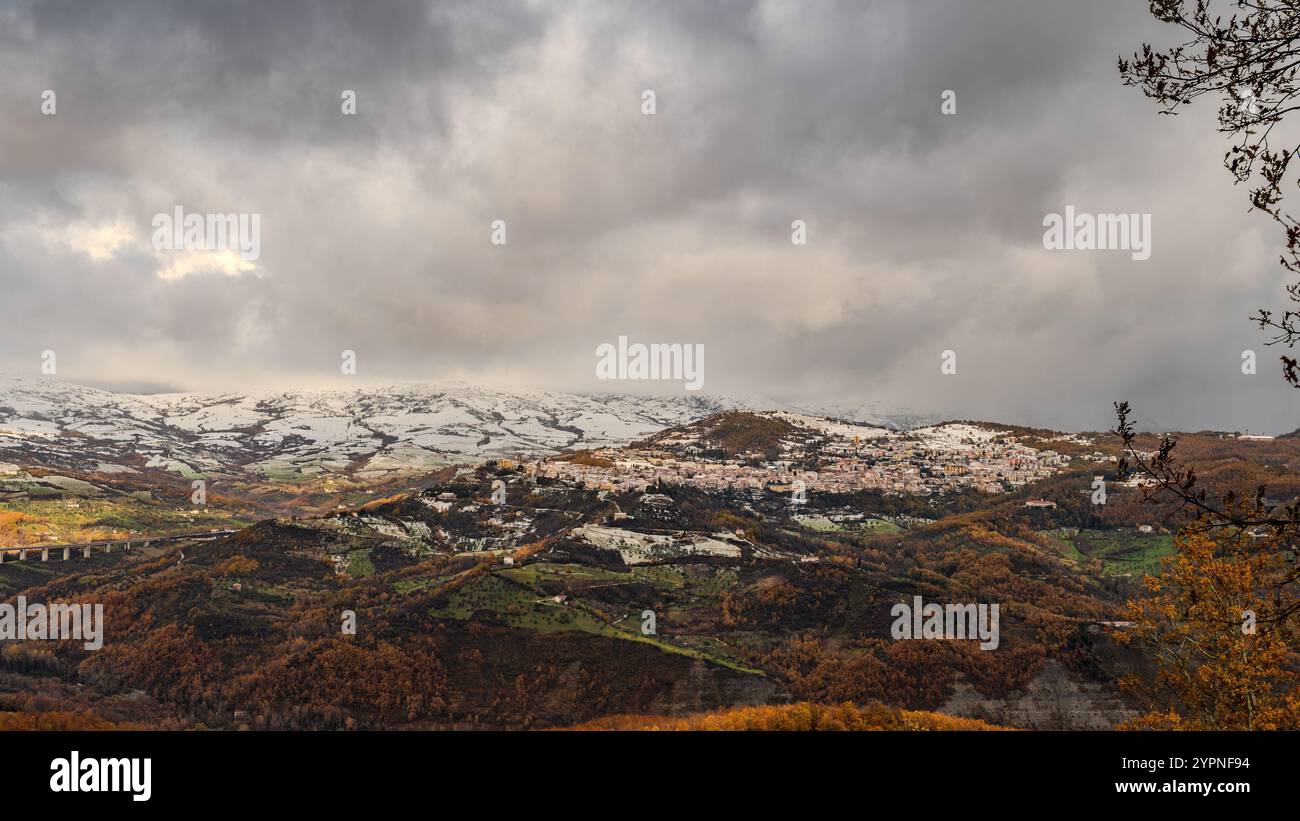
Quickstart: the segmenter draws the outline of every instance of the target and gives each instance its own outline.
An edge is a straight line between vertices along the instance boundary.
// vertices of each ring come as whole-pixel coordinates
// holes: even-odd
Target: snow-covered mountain
[[[729,409],[784,409],[769,400],[698,396],[583,395],[541,391],[500,391],[465,385],[399,385],[373,389],[247,393],[134,395],[116,393],[46,378],[0,376],[0,461],[107,472],[150,467],[186,474],[228,473],[273,478],[350,470],[365,478],[403,469],[424,469],[490,458],[547,455],[566,449],[624,444]]]
[[[661,397],[568,394],[537,391],[497,391],[468,386],[401,385],[377,389],[267,393],[128,395],[47,379],[0,376],[0,461],[66,467],[86,471],[147,467],[163,468],[184,474],[218,472],[273,477],[355,469],[363,475],[408,468],[420,469],[485,458],[549,454],[567,448],[621,444],[737,405],[729,400],[693,396]]]

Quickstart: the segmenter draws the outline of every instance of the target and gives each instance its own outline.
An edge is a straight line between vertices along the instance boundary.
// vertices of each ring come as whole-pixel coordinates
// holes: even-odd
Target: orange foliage
[[[1129,603],[1134,630],[1120,632],[1119,640],[1149,648],[1159,668],[1155,682],[1128,681],[1129,686],[1151,699],[1153,710],[1127,726],[1138,729],[1241,730],[1300,729],[1300,651],[1300,626],[1296,625],[1294,584],[1290,581],[1288,547],[1277,538],[1253,538],[1248,534],[1188,532],[1174,540],[1179,552],[1165,560],[1162,575],[1145,579],[1149,597]],[[1246,628],[1246,613],[1253,614],[1253,627]]]
[[[256,572],[261,564],[255,559],[239,555],[235,555],[213,567],[216,574],[222,576],[247,576]]]
[[[876,703],[863,707],[849,703],[830,705],[801,702],[789,705],[744,707],[684,717],[630,715],[605,717],[569,728],[575,730],[668,730],[713,731],[925,731],[939,730],[983,731],[1008,729],[980,721],[931,712],[899,710]]]
[[[407,498],[407,494],[401,493],[389,496],[372,500],[361,506],[358,510],[362,512],[371,511],[401,502]]]
[[[9,545],[16,545],[25,544],[28,540],[22,538],[20,524],[39,521],[33,517],[25,513],[10,511],[0,511],[0,544]]]

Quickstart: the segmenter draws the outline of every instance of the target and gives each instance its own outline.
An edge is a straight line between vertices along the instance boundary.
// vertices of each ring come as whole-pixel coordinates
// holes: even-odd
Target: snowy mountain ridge
[[[497,390],[462,384],[444,385],[412,384],[370,389],[202,394],[122,394],[46,378],[0,376],[0,462],[64,467],[89,472],[158,467],[185,475],[240,474],[278,478],[346,471],[365,477],[503,457],[539,457],[570,449],[620,445],[726,410],[791,410],[769,400],[689,395],[674,396],[592,395],[530,390]],[[898,427],[898,422],[884,418],[852,420]]]

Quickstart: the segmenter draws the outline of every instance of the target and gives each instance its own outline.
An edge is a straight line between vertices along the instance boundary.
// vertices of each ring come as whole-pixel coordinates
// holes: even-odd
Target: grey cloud
[[[1246,315],[1281,298],[1275,234],[1228,183],[1205,110],[1167,119],[1115,76],[1114,57],[1170,35],[1129,2],[728,2],[702,3],[17,3],[0,29],[0,369],[32,371],[40,350],[56,345],[69,379],[232,388],[254,380],[303,385],[336,379],[340,350],[356,349],[363,374],[376,379],[503,378],[568,389],[609,389],[594,379],[594,346],[617,336],[707,345],[707,390],[766,394],[786,401],[876,399],[956,416],[1094,429],[1108,425],[1111,401],[1130,398],[1154,424],[1188,428],[1294,429],[1294,400]],[[252,211],[263,215],[263,252],[256,271],[230,277],[204,270],[164,282],[148,242],[150,216],[180,203],[195,211]],[[1121,253],[1061,254],[1042,250],[1042,216],[1069,204],[1088,211],[1152,211],[1156,230],[1153,259],[1137,264]],[[122,222],[135,227],[137,241],[99,262],[32,227]],[[958,350],[959,376],[939,377],[939,352]],[[789,245],[791,219],[808,221],[810,246]],[[489,245],[489,222],[508,220],[509,245]],[[59,114],[39,115],[41,89],[59,92]],[[1260,375],[1240,374],[1240,350],[1258,351]],[[358,116],[339,114],[341,89],[358,91]],[[957,116],[940,114],[940,92],[957,91]],[[639,113],[644,88],[659,95],[654,118]]]

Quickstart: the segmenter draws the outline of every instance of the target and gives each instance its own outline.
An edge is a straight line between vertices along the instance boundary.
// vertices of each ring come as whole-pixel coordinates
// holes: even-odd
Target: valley
[[[393,397],[353,398],[358,420],[320,422],[339,399],[310,400],[317,424],[260,400],[173,399],[98,405],[98,423],[76,391],[39,409],[28,385],[12,397],[0,395],[7,421],[0,424],[0,545],[14,547],[231,530],[209,539],[141,544],[131,551],[56,554],[0,563],[0,596],[104,603],[108,628],[104,648],[92,653],[68,643],[16,642],[0,647],[0,726],[212,728],[557,728],[592,723],[629,727],[716,713],[719,721],[757,720],[732,710],[781,708],[849,703],[1027,729],[1113,727],[1138,713],[1119,680],[1146,671],[1146,660],[1114,638],[1124,628],[1124,602],[1169,553],[1179,513],[1143,499],[1143,487],[1114,477],[1119,440],[1109,434],[1066,434],[978,422],[931,424],[907,430],[786,410],[742,410],[704,397],[655,405],[613,397],[548,399],[552,411],[506,454],[490,445],[459,455],[448,449],[375,470],[401,449],[475,440],[543,418],[538,408],[469,412],[467,397],[426,394],[395,411]],[[1296,439],[1240,440],[1229,434],[1193,434],[1183,439],[1211,485],[1265,478],[1285,494],[1300,457]],[[918,596],[927,601],[999,604],[1001,617],[996,651],[969,641],[895,641],[890,608]],[[271,449],[271,430],[307,432]],[[1110,484],[1105,505],[1092,503],[1096,477]],[[195,481],[207,488],[202,505],[192,501]],[[292,463],[291,476],[267,467]],[[356,431],[386,430],[381,440]]]

